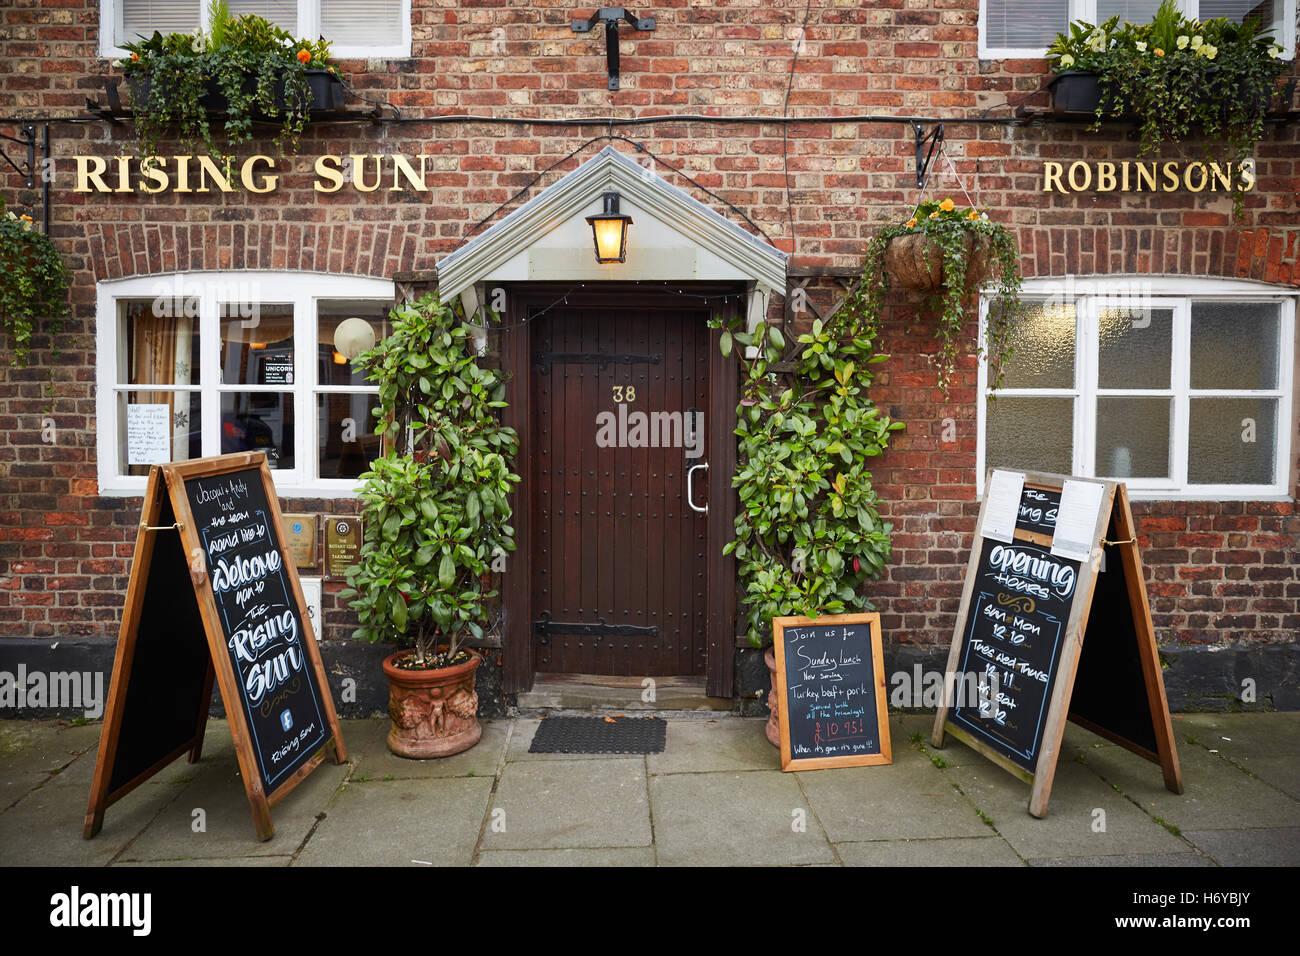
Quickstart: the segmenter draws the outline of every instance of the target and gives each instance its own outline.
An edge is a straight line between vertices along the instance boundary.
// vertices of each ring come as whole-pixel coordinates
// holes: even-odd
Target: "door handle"
[[[692,493],[693,489],[692,482],[694,472],[701,469],[707,470],[709,466],[707,462],[691,466],[687,471],[686,480],[687,504],[695,512],[703,514],[707,514],[708,507],[707,504],[702,507],[695,504]]]

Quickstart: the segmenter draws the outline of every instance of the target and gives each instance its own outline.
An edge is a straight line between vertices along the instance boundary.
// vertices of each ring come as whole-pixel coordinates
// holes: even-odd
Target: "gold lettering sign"
[[[1047,161],[1043,163],[1042,191],[1064,194],[1088,192],[1171,192],[1183,190],[1194,192],[1231,192],[1234,186],[1244,192],[1252,191],[1256,183],[1255,161],[1248,158],[1239,163],[1156,161],[1079,161],[1069,162]]]
[[[274,157],[258,154],[240,160],[218,161],[209,156],[176,155],[139,157],[127,155],[107,158],[98,156],[75,156],[75,192],[129,194],[237,192],[241,189],[254,194],[272,193],[280,186],[279,163]],[[351,154],[347,156],[320,155],[313,162],[313,190],[323,193],[334,193],[346,186],[363,193],[375,192],[387,183],[387,191],[429,192],[427,155],[410,157],[400,154]]]

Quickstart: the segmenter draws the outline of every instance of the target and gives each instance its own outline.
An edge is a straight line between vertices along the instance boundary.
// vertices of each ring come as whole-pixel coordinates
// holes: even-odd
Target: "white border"
[[[147,298],[169,293],[178,285],[199,284],[200,343],[212,343],[218,334],[218,300],[215,293],[222,287],[262,287],[261,302],[294,305],[296,342],[315,342],[317,301],[331,299],[370,299],[390,305],[395,298],[391,279],[317,273],[257,271],[195,271],[157,274],[97,282],[96,290],[96,467],[100,496],[137,496],[144,493],[147,477],[118,474],[117,393],[124,391],[149,391],[149,386],[124,387],[118,384],[117,300],[125,298]],[[272,470],[277,492],[282,498],[355,498],[361,482],[347,479],[301,478],[316,454],[316,392],[321,391],[354,391],[347,388],[318,388],[315,351],[298,347],[293,395],[299,420],[311,423],[295,429],[295,470]],[[220,407],[212,398],[221,391],[218,350],[209,344],[201,344],[200,376],[202,453],[205,457],[220,454]],[[310,353],[311,362],[300,358]],[[284,391],[274,386],[268,391]]]
[[[1131,499],[1143,500],[1196,501],[1291,501],[1294,478],[1292,460],[1297,417],[1294,385],[1297,359],[1296,304],[1300,290],[1249,280],[1160,275],[1069,275],[1026,279],[1021,287],[1024,298],[1073,300],[1080,303],[1076,324],[1076,376],[1073,390],[1025,390],[1048,397],[1056,392],[1076,398],[1071,474],[1081,477],[1095,477],[1092,455],[1096,427],[1085,407],[1096,397],[1097,342],[1094,332],[1096,298],[1115,295],[1118,290],[1135,287],[1152,299],[1176,299],[1272,301],[1280,304],[1278,386],[1266,392],[1279,400],[1274,481],[1269,485],[1186,485],[1188,394],[1186,376],[1189,336],[1184,333],[1190,320],[1186,303],[1175,308],[1172,382],[1175,406],[1171,415],[1173,479],[1165,482],[1126,480]],[[988,378],[987,357],[982,355],[978,368],[976,494],[982,500],[984,491]],[[983,339],[988,300],[980,298],[980,343]],[[1002,390],[1008,397],[1022,390]]]

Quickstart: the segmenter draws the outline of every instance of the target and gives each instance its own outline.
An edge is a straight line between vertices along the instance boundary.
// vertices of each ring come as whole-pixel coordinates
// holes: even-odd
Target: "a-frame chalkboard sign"
[[[989,472],[946,669],[943,702],[936,716],[931,743],[940,748],[947,732],[1032,786],[1028,812],[1041,819],[1046,811],[1067,718],[1161,766],[1167,789],[1180,794],[1183,788],[1131,510],[1124,483],[1027,472]]]
[[[152,467],[147,483],[83,836],[89,839],[101,829],[105,809],[186,752],[192,764],[200,758],[214,678],[219,686],[259,840],[273,837],[270,809],[332,754],[336,764],[346,760],[345,746],[296,570],[283,541],[281,514],[264,452],[226,455]]]

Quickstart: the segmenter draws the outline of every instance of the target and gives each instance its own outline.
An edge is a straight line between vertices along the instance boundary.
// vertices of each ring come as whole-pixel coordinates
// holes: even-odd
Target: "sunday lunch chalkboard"
[[[200,539],[227,652],[235,677],[264,788],[270,793],[330,738],[318,687],[307,654],[305,642],[309,639],[290,581],[279,521],[273,521],[259,468],[215,476],[191,478],[185,482],[185,491]]]
[[[891,763],[879,615],[863,614],[775,618],[773,624],[780,720],[782,770],[794,770]]]

